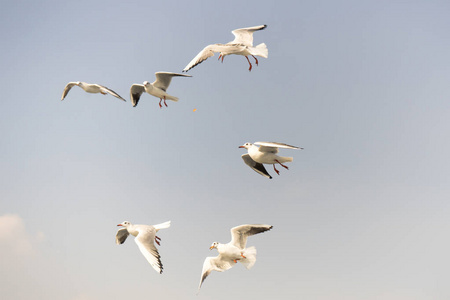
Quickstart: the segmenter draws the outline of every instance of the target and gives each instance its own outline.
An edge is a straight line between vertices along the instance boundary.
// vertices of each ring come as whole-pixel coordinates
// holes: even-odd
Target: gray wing
[[[122,228],[118,230],[116,234],[116,244],[123,244],[129,235],[129,233],[126,228]]]
[[[236,264],[233,260],[225,258],[219,254],[217,257],[207,257],[205,260],[203,265],[201,279],[198,289],[199,291],[201,287],[203,282],[209,274],[213,271],[223,272],[229,269],[235,265]]]
[[[137,105],[140,98],[142,94],[145,90],[144,86],[139,84],[133,84],[130,89],[130,96],[132,103],[133,107],[135,107]]]
[[[304,149],[302,148],[290,145],[284,143],[270,142],[256,142],[252,144],[267,147],[284,148],[291,149]]]
[[[121,100],[126,102],[126,100],[124,99],[118,94],[114,91],[104,86],[97,84],[96,85],[100,87],[103,92],[106,92]]]
[[[235,38],[232,42],[229,42],[229,44],[242,44],[248,46],[253,46],[253,33],[256,31],[262,30],[266,28],[268,26],[266,25],[262,25],[258,26],[250,27],[246,28],[242,28],[234,30],[231,32],[234,34]]]
[[[298,147],[282,143],[272,142],[255,142],[254,145],[256,145],[260,146],[259,149],[259,151],[264,152],[274,153],[278,153],[278,148],[295,149],[304,149]]]
[[[252,159],[249,154],[244,154],[241,156],[245,163],[249,166],[256,172],[263,176],[267,177],[270,179],[272,179],[272,177],[266,170],[263,164],[257,162]]]
[[[178,76],[188,77],[192,77],[191,75],[175,73],[167,72],[157,72],[155,73],[156,77],[156,81],[152,83],[152,85],[164,91],[166,91],[170,84],[173,77]]]
[[[247,224],[243,225],[237,226],[231,229],[231,235],[232,237],[231,244],[243,250],[246,246],[247,238],[250,236],[270,230],[273,226],[264,224]]]
[[[147,260],[156,271],[161,274],[163,270],[163,267],[158,250],[157,249],[154,244],[154,242],[156,231],[153,226],[146,226],[143,228],[138,229],[139,233],[135,240],[141,252]]]
[[[77,85],[77,83],[75,82],[70,82],[65,86],[61,99],[61,101],[64,100],[64,99],[67,95],[70,90],[73,86]]]
[[[196,57],[194,57],[191,61],[183,70],[183,72],[186,72],[204,61],[208,58],[214,56],[215,51],[216,52],[221,52],[218,49],[217,45],[213,44],[215,45],[210,45],[206,46],[203,50],[198,53]]]

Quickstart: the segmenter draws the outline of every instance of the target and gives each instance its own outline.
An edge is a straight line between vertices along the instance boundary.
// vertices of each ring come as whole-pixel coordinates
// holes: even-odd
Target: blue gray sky
[[[1,56],[0,146],[0,289],[5,299],[105,300],[110,299],[260,299],[359,300],[446,299],[450,297],[449,277],[450,151],[450,64],[450,4],[446,1],[158,1],[8,1],[0,11]],[[174,78],[168,91],[181,99],[160,110],[156,98],[144,94],[135,109],[129,101],[129,88],[133,83],[152,82],[156,71],[180,72],[205,45],[233,41],[232,29],[267,24],[267,29],[254,34],[254,44],[266,43],[270,54],[249,72],[246,58],[228,55],[222,64],[214,56],[190,71],[192,78]],[[213,241],[229,242],[229,228],[246,223],[273,224],[273,230],[250,238],[248,244],[258,248],[257,264],[249,271],[239,264],[227,272],[210,274],[197,297],[196,293],[204,257],[218,254],[208,249]],[[114,242],[117,224],[125,220],[140,224],[157,224],[171,219],[173,226],[160,232],[164,274],[158,275],[145,260],[131,239],[118,247]],[[270,165],[267,169],[274,177],[271,181],[252,171],[242,162],[240,144],[257,141],[278,141],[306,148],[302,150],[281,150],[282,155],[295,157],[293,162],[277,176]],[[75,86],[63,102],[59,101],[64,87],[70,80],[104,84],[128,100],[126,104],[109,95],[89,94]]]

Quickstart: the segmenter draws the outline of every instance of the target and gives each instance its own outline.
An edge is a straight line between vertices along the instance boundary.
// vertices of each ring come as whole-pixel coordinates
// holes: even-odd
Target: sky
[[[1,69],[0,134],[0,288],[3,299],[107,300],[112,299],[259,299],[358,300],[449,299],[450,165],[450,63],[450,3],[446,1],[173,1],[24,1],[5,2],[0,11]],[[160,109],[157,98],[144,94],[135,108],[128,97],[132,83],[153,82],[157,71],[180,72],[205,45],[231,42],[233,29],[266,24],[267,28],[254,34],[254,45],[265,42],[270,54],[249,72],[245,57],[228,55],[221,64],[217,54],[188,72],[193,78],[174,78],[167,92],[181,99]],[[227,243],[233,226],[253,223],[274,225],[271,231],[250,237],[247,245],[258,248],[256,265],[249,271],[239,264],[224,273],[212,272],[196,296],[204,258],[218,255],[208,247],[215,241]],[[160,275],[151,268],[131,238],[122,245],[115,245],[116,225],[126,220],[136,224],[156,224],[171,220],[172,226],[157,233],[162,239],[159,251],[165,271]],[[239,157],[246,152],[237,146],[256,141],[276,141],[305,148],[301,150],[281,149],[281,155],[295,157],[288,170],[280,167],[279,177],[268,164],[271,180],[252,171]],[[65,85],[72,80],[105,85],[120,94],[127,102],[74,87],[63,102],[59,100]]]

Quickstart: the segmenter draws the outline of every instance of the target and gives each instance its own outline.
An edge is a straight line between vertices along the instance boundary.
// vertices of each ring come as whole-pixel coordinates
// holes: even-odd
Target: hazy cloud
[[[16,256],[22,256],[31,255],[35,253],[35,248],[36,244],[44,239],[44,234],[41,232],[37,232],[36,234],[32,235],[28,233],[23,220],[19,215],[15,214],[7,214],[0,216],[0,249],[2,249],[2,252],[12,254]]]

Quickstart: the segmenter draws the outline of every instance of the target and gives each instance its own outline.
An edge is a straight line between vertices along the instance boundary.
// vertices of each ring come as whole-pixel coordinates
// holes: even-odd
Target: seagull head
[[[210,247],[210,251],[211,250],[214,248],[216,248],[217,250],[217,246],[220,244],[218,242],[214,242]]]
[[[125,221],[117,225],[118,226],[129,227],[127,226],[131,225],[131,223],[127,221]]]
[[[142,83],[144,84],[142,85],[146,86],[150,85],[150,82],[146,81]]]
[[[248,149],[252,146],[252,144],[247,142],[248,143],[243,144],[245,145],[239,146],[239,148],[243,148]]]

